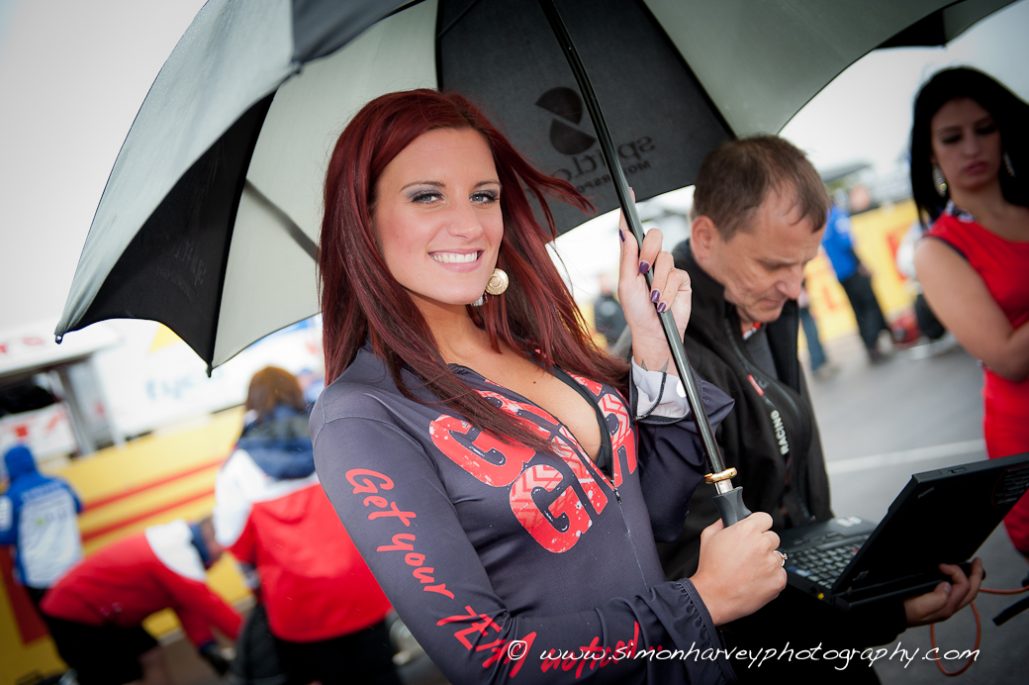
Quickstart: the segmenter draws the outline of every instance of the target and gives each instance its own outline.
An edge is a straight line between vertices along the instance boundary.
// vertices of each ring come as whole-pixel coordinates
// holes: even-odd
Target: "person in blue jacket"
[[[0,498],[0,545],[13,546],[15,558],[15,577],[25,588],[37,611],[44,595],[70,568],[81,560],[83,555],[77,516],[83,508],[80,498],[67,482],[60,478],[44,475],[38,470],[33,453],[22,443],[9,448],[4,455],[4,463],[9,480],[9,488]]]
[[[874,363],[882,360],[883,355],[878,346],[878,341],[881,331],[892,333],[873,290],[871,274],[855,252],[849,216],[834,203],[830,208],[822,245],[837,277],[846,294],[854,312],[860,335],[870,361]]]

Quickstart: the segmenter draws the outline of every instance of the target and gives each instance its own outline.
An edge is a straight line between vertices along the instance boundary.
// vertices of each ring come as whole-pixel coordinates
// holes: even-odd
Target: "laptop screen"
[[[836,592],[892,582],[906,577],[935,572],[939,563],[963,563],[972,556],[1029,486],[1029,454],[999,459],[987,460],[914,474],[855,558],[850,567],[835,585]]]

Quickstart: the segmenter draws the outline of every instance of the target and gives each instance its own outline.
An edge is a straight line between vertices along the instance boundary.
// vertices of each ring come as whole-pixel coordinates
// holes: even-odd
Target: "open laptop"
[[[907,597],[929,591],[944,579],[937,566],[941,563],[964,564],[967,572],[967,562],[1029,486],[1029,454],[974,462],[915,474],[891,504],[883,520],[876,525],[855,517],[837,518],[782,531],[780,549],[788,555],[786,565],[789,585],[845,609],[889,597]]]

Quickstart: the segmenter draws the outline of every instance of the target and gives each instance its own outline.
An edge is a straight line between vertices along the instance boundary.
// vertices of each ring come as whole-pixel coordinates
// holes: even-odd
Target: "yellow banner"
[[[852,216],[851,222],[856,252],[873,277],[873,288],[885,315],[890,320],[911,307],[915,294],[909,282],[897,269],[896,260],[897,251],[905,236],[917,220],[914,202],[910,201],[882,207]],[[811,310],[818,324],[820,337],[825,341],[847,334],[857,334],[856,321],[846,295],[836,279],[830,263],[823,252],[806,267],[807,287],[811,300]]]

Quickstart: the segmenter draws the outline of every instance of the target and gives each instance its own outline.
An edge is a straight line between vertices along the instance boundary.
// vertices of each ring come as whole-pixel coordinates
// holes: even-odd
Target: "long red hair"
[[[374,351],[385,363],[402,394],[414,398],[400,377],[402,365],[414,372],[442,404],[478,428],[536,446],[544,445],[534,433],[472,391],[447,365],[436,347],[428,326],[407,291],[390,274],[375,239],[372,217],[376,180],[390,162],[418,136],[437,128],[473,129],[482,134],[490,146],[503,191],[500,199],[505,227],[497,264],[510,275],[510,286],[502,296],[488,298],[484,306],[467,308],[475,323],[487,331],[493,348],[498,351],[500,341],[528,356],[538,355],[542,362],[625,389],[628,364],[598,349],[587,334],[583,318],[545,248],[558,235],[545,196],[550,195],[586,210],[591,205],[569,182],[543,174],[525,160],[473,104],[458,94],[420,89],[383,95],[363,106],[337,140],[328,167],[319,259],[320,294],[327,384],[341,375],[368,338]],[[545,228],[536,221],[528,196],[536,199],[547,224]]]

